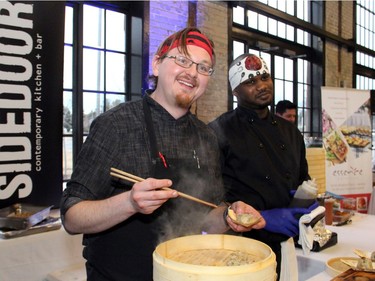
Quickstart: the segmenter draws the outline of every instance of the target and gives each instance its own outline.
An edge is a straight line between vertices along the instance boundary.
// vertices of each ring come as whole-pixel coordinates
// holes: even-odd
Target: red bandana
[[[194,45],[202,48],[207,51],[210,56],[210,57],[212,61],[213,52],[213,48],[211,44],[209,39],[204,35],[196,31],[192,31],[188,33],[186,40],[186,45]],[[172,45],[168,45],[172,40],[173,39],[172,35],[166,42],[160,49],[159,54],[157,54],[161,57],[168,51],[181,45],[179,40],[175,40]]]

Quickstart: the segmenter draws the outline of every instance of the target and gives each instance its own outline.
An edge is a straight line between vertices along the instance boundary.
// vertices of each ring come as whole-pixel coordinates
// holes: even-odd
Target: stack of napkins
[[[309,223],[316,217],[325,212],[325,208],[323,206],[319,206],[315,209],[311,212],[311,213],[303,215],[299,220],[299,238],[298,242],[302,247],[304,254],[308,254],[311,250],[313,247],[314,237],[314,233],[313,226],[309,225]]]
[[[293,238],[292,237],[287,240],[282,242],[281,243],[281,256],[282,254],[281,260],[282,260],[279,280],[282,281],[298,281],[298,266],[297,259],[294,242]]]

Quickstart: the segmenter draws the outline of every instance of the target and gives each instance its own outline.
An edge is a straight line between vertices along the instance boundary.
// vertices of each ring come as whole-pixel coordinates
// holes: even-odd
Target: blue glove
[[[289,237],[293,237],[299,234],[299,217],[304,214],[310,213],[313,209],[317,208],[312,208],[315,203],[308,208],[282,208],[266,210],[260,212],[266,222],[266,225],[264,229],[270,232],[279,233],[285,235]]]
[[[319,202],[315,200],[313,204],[311,204],[307,209],[310,211],[308,213],[312,211],[318,207],[319,207]]]

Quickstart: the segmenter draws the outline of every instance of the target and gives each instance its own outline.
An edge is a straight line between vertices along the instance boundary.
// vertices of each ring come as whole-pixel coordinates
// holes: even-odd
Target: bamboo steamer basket
[[[275,255],[269,246],[256,240],[238,236],[230,235],[224,235],[209,234],[205,235],[195,235],[182,237],[170,240],[160,244],[156,248],[153,254],[153,281],[160,281],[241,281],[256,280],[267,281],[275,281],[277,276],[276,273],[276,260]],[[183,255],[186,253],[195,253],[193,259],[199,262],[199,259],[214,261],[220,264],[225,252],[236,251],[254,256],[258,261],[242,265],[200,265],[184,262],[180,262],[175,259],[176,255]],[[198,253],[202,250],[202,254]]]

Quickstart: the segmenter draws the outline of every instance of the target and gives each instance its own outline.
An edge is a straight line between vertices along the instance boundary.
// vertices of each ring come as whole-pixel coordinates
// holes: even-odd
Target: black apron
[[[88,260],[86,267],[88,274],[88,281],[152,281],[152,253],[159,242],[187,234],[197,234],[197,220],[187,220],[176,229],[174,222],[181,222],[185,215],[194,215],[194,212],[208,212],[206,207],[182,198],[175,198],[168,201],[151,215],[136,214],[118,225],[104,232],[91,236],[89,246],[84,248],[83,256]],[[150,143],[152,163],[152,177],[161,179],[166,178],[173,180],[173,187],[182,192],[190,194],[194,187],[179,185],[181,171],[193,173],[197,180],[203,179],[207,172],[207,168],[192,150],[192,157],[188,159],[170,159],[159,152],[150,109],[145,97],[142,104]],[[125,251],[122,246],[125,242],[127,246]],[[114,245],[119,242],[118,248]],[[196,149],[200,147],[197,143]]]

